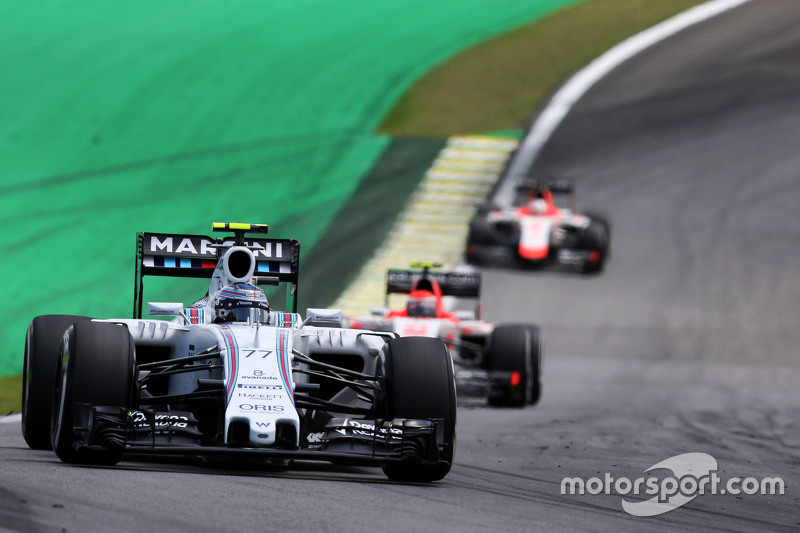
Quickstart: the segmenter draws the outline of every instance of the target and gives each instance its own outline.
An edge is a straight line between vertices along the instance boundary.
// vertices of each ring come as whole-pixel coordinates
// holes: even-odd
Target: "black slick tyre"
[[[58,362],[51,414],[51,440],[53,448],[59,458],[66,463],[106,465],[116,464],[122,457],[123,443],[111,440],[103,442],[88,442],[87,428],[92,406],[104,406],[128,409],[131,404],[135,360],[134,345],[127,327],[107,322],[78,322],[69,327],[64,337]]]
[[[591,221],[589,225],[583,231],[580,241],[580,248],[592,251],[594,257],[584,263],[582,271],[588,274],[599,273],[603,271],[606,261],[610,254],[610,225],[607,219],[600,215],[587,213]]]
[[[517,324],[498,325],[492,332],[488,340],[486,356],[487,364],[490,375],[494,374],[510,381],[499,386],[491,385],[487,399],[489,405],[520,407],[538,402],[541,392],[540,370],[541,366],[541,338],[539,328],[533,325]],[[493,376],[492,381],[498,379]]]
[[[452,359],[445,345],[438,339],[422,337],[406,337],[390,340],[384,352],[384,372],[386,384],[386,397],[388,418],[425,419],[441,419],[438,429],[438,438],[443,444],[438,453],[439,463],[425,464],[414,461],[385,464],[382,469],[390,480],[408,482],[432,482],[444,478],[451,468],[454,459],[456,440],[456,391]]]
[[[28,327],[25,344],[23,371],[21,422],[23,437],[30,448],[40,450],[52,450],[50,434],[50,415],[58,356],[63,335],[69,326],[75,322],[92,320],[87,317],[68,315],[44,315],[35,317]]]

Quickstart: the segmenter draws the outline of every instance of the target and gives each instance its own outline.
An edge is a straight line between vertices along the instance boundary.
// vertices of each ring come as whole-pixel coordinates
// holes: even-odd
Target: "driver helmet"
[[[533,214],[547,214],[547,204],[545,200],[541,198],[537,198],[530,201],[528,205],[529,211]]]
[[[436,317],[437,303],[435,295],[431,291],[423,290],[418,290],[410,293],[407,305],[407,313],[409,317]]]
[[[215,302],[215,318],[217,322],[247,321],[251,316],[251,310],[254,309],[266,312],[270,311],[269,303],[264,292],[261,288],[247,283],[239,282],[223,287],[218,293]]]

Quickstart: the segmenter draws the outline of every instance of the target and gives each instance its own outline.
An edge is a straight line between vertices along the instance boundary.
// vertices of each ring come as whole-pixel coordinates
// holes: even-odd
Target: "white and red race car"
[[[485,394],[489,404],[499,406],[523,406],[537,403],[541,393],[540,368],[542,346],[539,327],[529,324],[496,324],[480,320],[480,299],[481,277],[478,272],[435,272],[430,270],[441,264],[416,262],[410,266],[422,270],[402,270],[390,269],[387,273],[385,307],[374,309],[371,317],[350,318],[349,326],[353,328],[395,332],[402,337],[428,337],[441,339],[448,347],[454,363],[457,388],[460,394]],[[393,294],[409,294],[404,309],[389,310],[389,297]],[[474,309],[450,310],[450,302],[454,306],[466,300],[474,302]]]
[[[483,205],[470,223],[465,254],[467,261],[473,264],[526,266],[531,267],[552,267],[589,273],[602,272],[610,250],[610,224],[605,217],[590,213],[578,214],[575,209],[573,181],[566,179],[522,182],[517,186],[517,199],[513,206],[502,208],[492,205]],[[554,193],[569,197],[569,206],[558,207],[554,199]]]

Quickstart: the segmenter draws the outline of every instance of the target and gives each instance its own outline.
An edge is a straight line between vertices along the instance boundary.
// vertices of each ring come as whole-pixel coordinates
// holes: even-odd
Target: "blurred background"
[[[31,4],[0,4],[0,216],[9,239],[0,268],[9,285],[9,305],[0,310],[0,376],[21,373],[25,330],[33,316],[52,313],[124,318],[131,315],[135,233],[141,231],[209,234],[212,221],[267,222],[272,236],[300,240],[302,249],[300,308],[329,305],[370,257],[448,135],[525,128],[539,101],[569,73],[623,37],[698,2],[690,0],[629,1],[506,0],[374,2],[347,0],[333,4],[318,0],[255,2],[247,0],[164,3],[151,0],[121,4],[87,0],[76,3],[42,0]],[[193,301],[206,287],[165,280],[152,280],[146,293],[161,300]]]

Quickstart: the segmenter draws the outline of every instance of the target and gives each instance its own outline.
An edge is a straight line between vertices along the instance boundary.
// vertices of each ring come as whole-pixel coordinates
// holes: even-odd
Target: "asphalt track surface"
[[[544,397],[538,406],[523,410],[460,409],[457,463],[445,481],[426,486],[388,483],[377,470],[308,464],[286,471],[261,468],[209,468],[186,464],[125,462],[114,468],[77,468],[59,463],[52,453],[26,450],[17,424],[0,424],[0,528],[15,531],[230,531],[234,530],[349,531],[796,531],[800,525],[800,391],[800,332],[796,316],[800,292],[800,224],[798,220],[800,157],[795,147],[800,124],[800,71],[798,67],[800,4],[786,0],[758,0],[685,31],[623,65],[588,93],[555,133],[533,170],[576,177],[580,206],[601,208],[613,215],[613,255],[604,274],[589,278],[544,273],[485,270],[484,315],[498,321],[533,321],[543,328],[546,346]],[[622,511],[620,494],[560,495],[563,477],[641,477],[654,463],[688,452],[706,452],[718,461],[720,478],[778,476],[785,480],[785,495],[701,495],[678,509],[653,517],[633,517]]]

